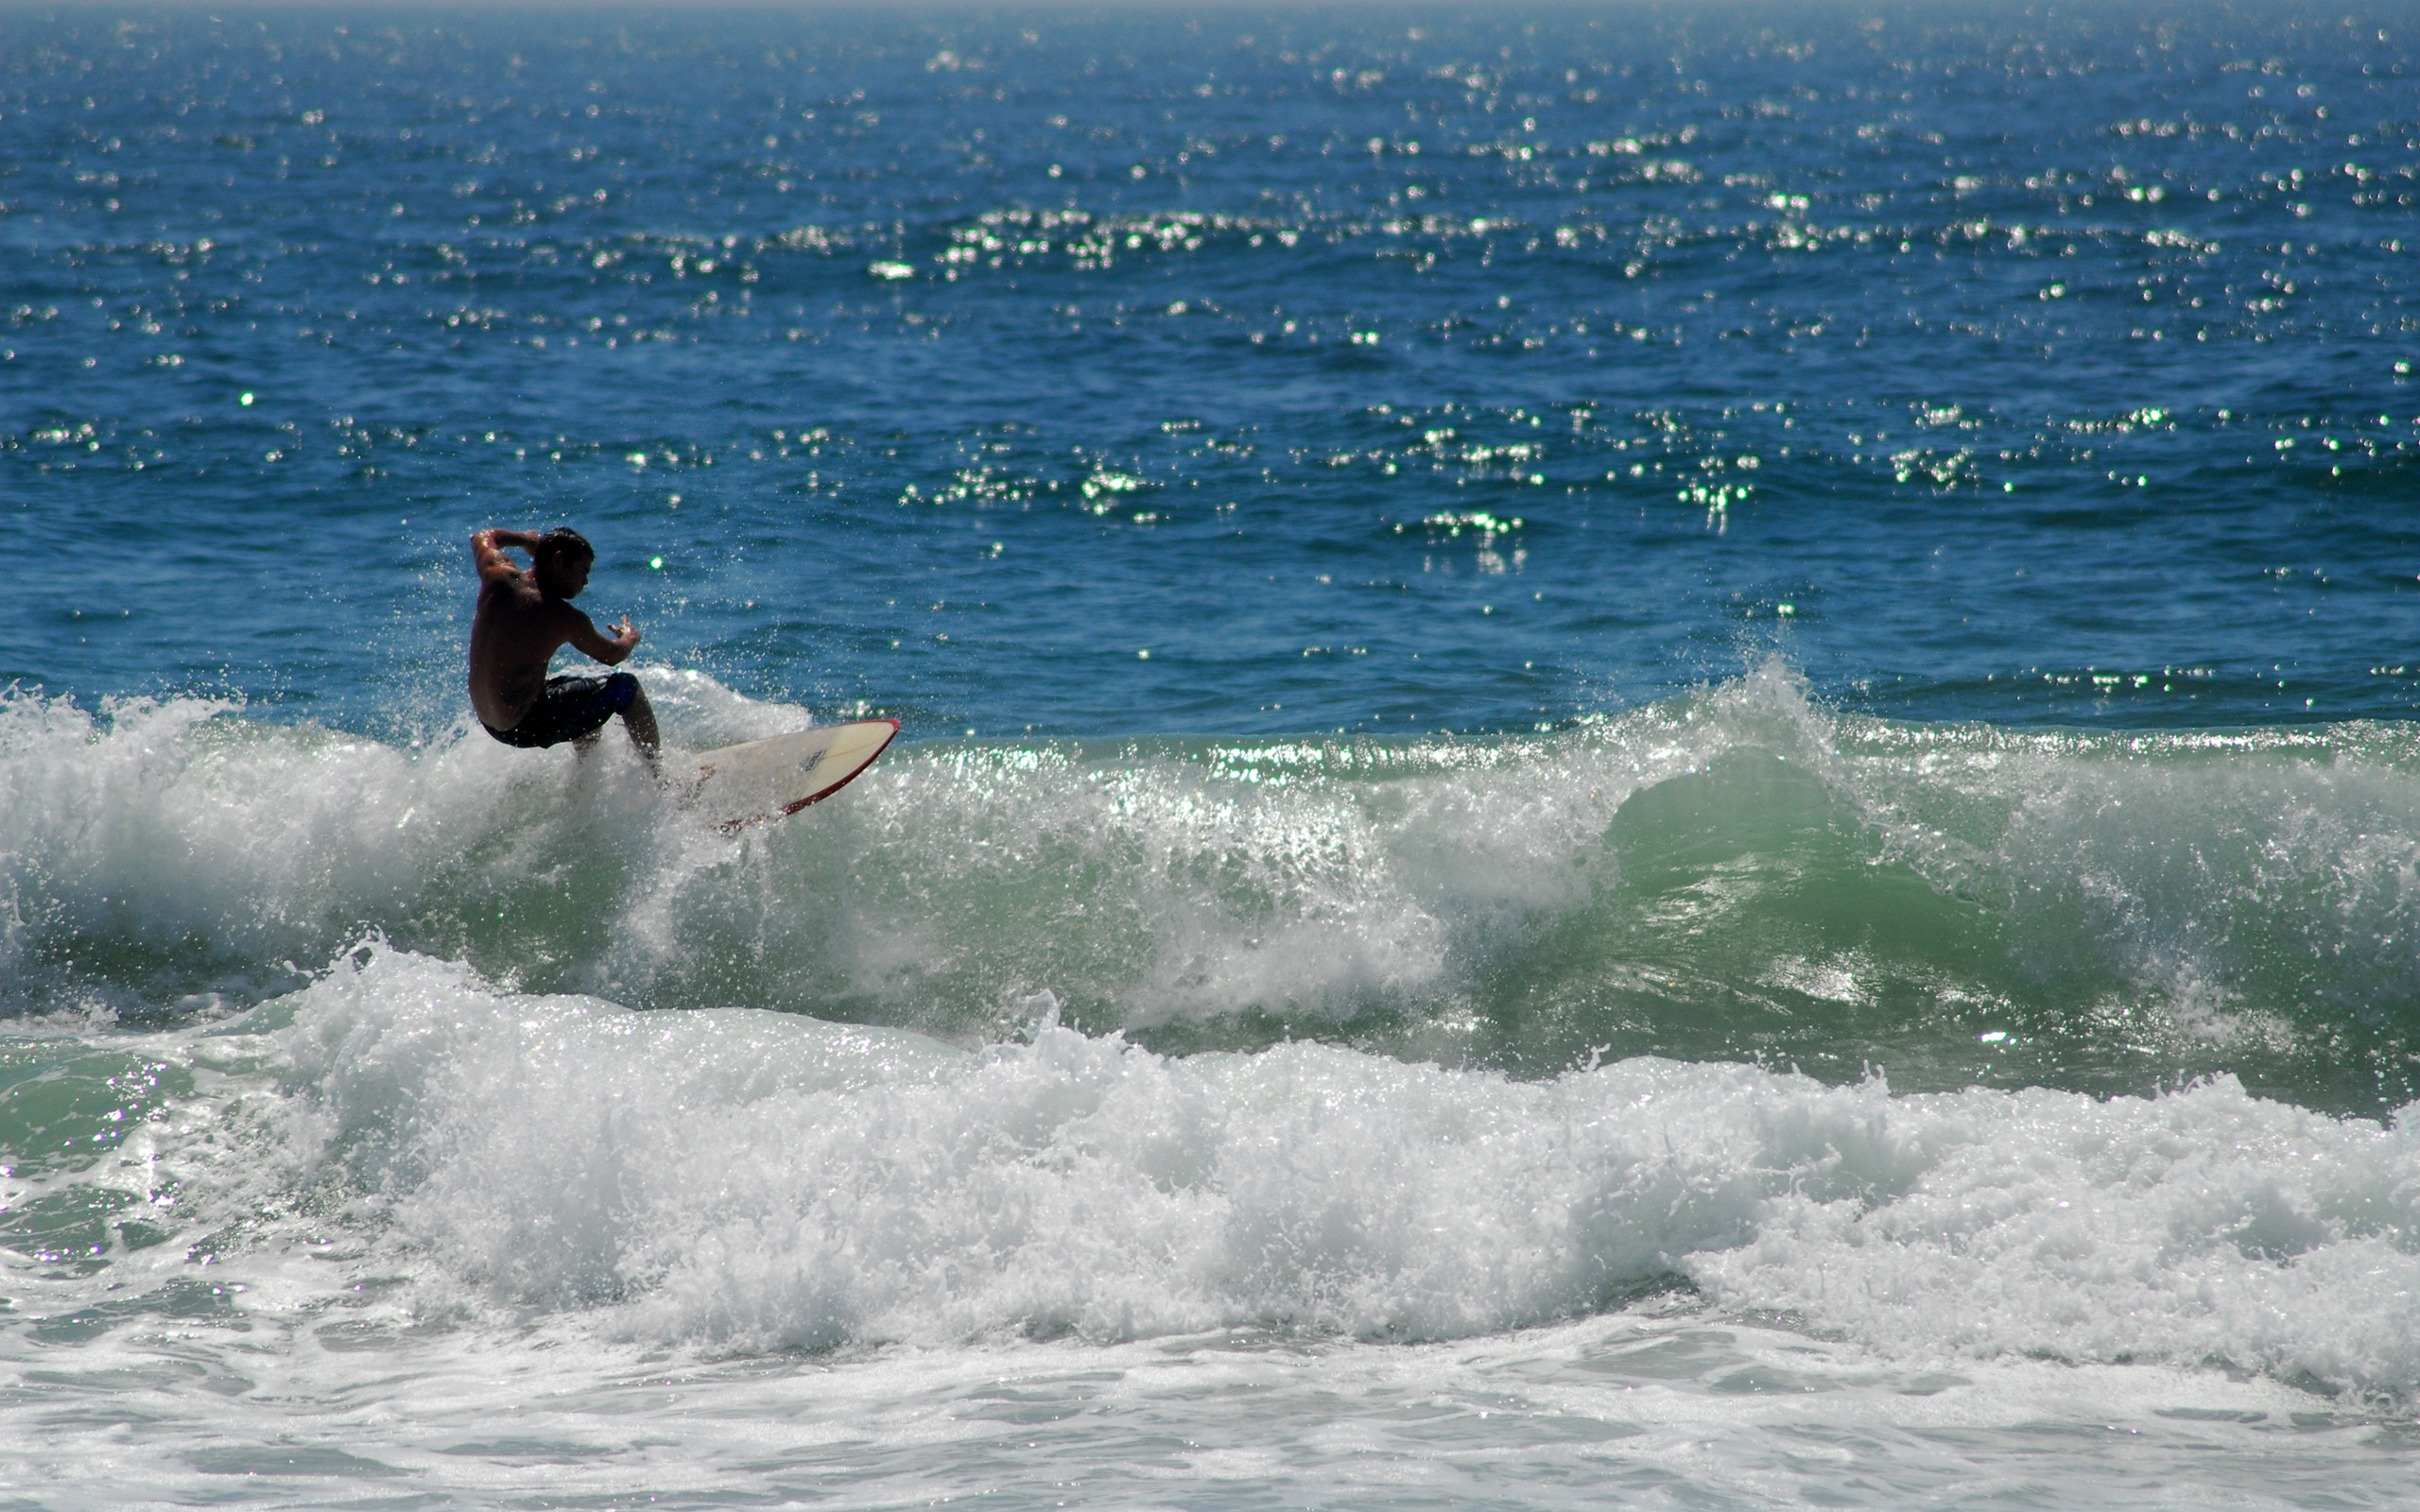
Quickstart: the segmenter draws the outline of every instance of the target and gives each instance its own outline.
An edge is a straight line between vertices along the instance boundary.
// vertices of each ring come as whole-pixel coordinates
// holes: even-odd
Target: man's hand
[[[625,656],[641,643],[641,635],[626,615],[615,627],[615,643]]]

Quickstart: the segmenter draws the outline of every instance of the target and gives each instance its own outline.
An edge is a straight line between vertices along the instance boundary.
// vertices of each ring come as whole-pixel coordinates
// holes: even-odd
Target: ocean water
[[[1836,6],[1560,9],[0,10],[0,1506],[2192,1506],[2409,1507],[2420,1484],[2420,94],[2409,8]],[[460,687],[473,528],[577,524],[600,549],[587,607],[646,632],[635,665],[682,750],[880,713],[904,740],[828,804],[733,838],[700,828],[625,750],[516,752],[476,733]]]

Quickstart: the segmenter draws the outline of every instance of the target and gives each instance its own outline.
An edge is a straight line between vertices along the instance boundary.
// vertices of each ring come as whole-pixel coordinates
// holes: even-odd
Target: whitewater
[[[2411,1469],[2398,1435],[2420,1367],[2420,1185],[2408,1110],[2336,1117],[2191,1068],[2245,1043],[2323,1066],[2342,1037],[2248,996],[2262,963],[2102,920],[2132,1001],[2057,1046],[2042,986],[1974,971],[1954,937],[1815,954],[1789,935],[1795,872],[2066,915],[2181,885],[2178,853],[2296,828],[2360,843],[2287,858],[2242,840],[2221,875],[2270,874],[2223,901],[2240,939],[2404,927],[2420,774],[2394,731],[2224,742],[1996,736],[1824,716],[1778,665],[1697,697],[1547,737],[1408,746],[924,747],[887,760],[824,814],[730,841],[659,797],[632,758],[537,757],[459,738],[419,751],[251,722],[210,704],[122,704],[101,716],[19,695],[5,708],[10,981],[26,992],[7,1044],[14,1396],[45,1506],[182,1501],[236,1473],[319,1504],[406,1484],[480,1500],[560,1487],[594,1503],[676,1483],[680,1499],[782,1498],[802,1475],[851,1504],[1072,1486],[1121,1502],[1214,1483],[1224,1500],[1480,1484],[1548,1502],[1598,1495],[1593,1472],[1753,1496],[1883,1482],[1931,1496],[1989,1484],[2169,1505],[2180,1484],[2287,1499],[2309,1444],[2365,1443],[2382,1488]],[[1823,1019],[1828,1059],[1705,1057],[1648,1006],[1753,937],[1769,1016]],[[1797,850],[1623,886],[1688,858],[1609,845],[1615,816],[1668,787],[1728,780],[1735,850],[1794,829]],[[701,744],[801,720],[662,667],[668,724]],[[1686,909],[1625,997],[1551,942],[1583,919],[1645,932]],[[1518,1033],[1541,992],[1596,999],[1580,1038]],[[2377,1057],[2301,1088],[2305,1104],[2384,1084]],[[2062,826],[2060,811],[2133,802],[2140,829]],[[2094,1435],[2153,1435],[2115,1487]],[[1826,855],[1821,803],[1860,815],[1849,857]],[[1529,1062],[1476,1064],[1489,1038],[1521,1039]],[[1865,1035],[1899,1047],[1887,1063],[1840,1063]],[[1413,1057],[1373,1019],[1420,1022]],[[2044,1481],[2037,1435],[2075,1441]]]

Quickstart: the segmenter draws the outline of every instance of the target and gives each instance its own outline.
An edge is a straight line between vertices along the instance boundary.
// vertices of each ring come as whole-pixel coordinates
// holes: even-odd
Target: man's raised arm
[[[519,548],[534,555],[541,538],[537,533],[493,527],[473,533],[471,540],[475,570],[483,582],[517,575],[520,570],[504,553],[506,548]]]

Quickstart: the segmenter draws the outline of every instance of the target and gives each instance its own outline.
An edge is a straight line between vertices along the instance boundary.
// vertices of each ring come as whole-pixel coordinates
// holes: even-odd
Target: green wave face
[[[255,725],[204,704],[121,704],[95,719],[64,704],[13,696],[0,718],[11,1005],[21,1014],[85,1006],[173,1022],[287,990],[367,934],[528,990],[587,992],[637,1007],[760,1006],[916,1029],[970,1045],[1011,1038],[1050,1002],[1072,1025],[1180,1054],[1313,1039],[1531,1078],[1625,1056],[1759,1060],[1839,1082],[1879,1069],[1902,1091],[1981,1084],[2136,1091],[2227,1071],[2262,1094],[2334,1110],[2381,1111],[2412,1100],[2420,1027],[2420,754],[2400,726],[2155,735],[2044,733],[1841,717],[1813,706],[1779,665],[1695,696],[1536,736],[1495,739],[907,745],[828,804],[734,840],[704,830],[612,750],[588,762],[459,740],[419,753],[308,730]],[[687,674],[661,701],[676,739],[695,748],[766,731],[786,717]]]

